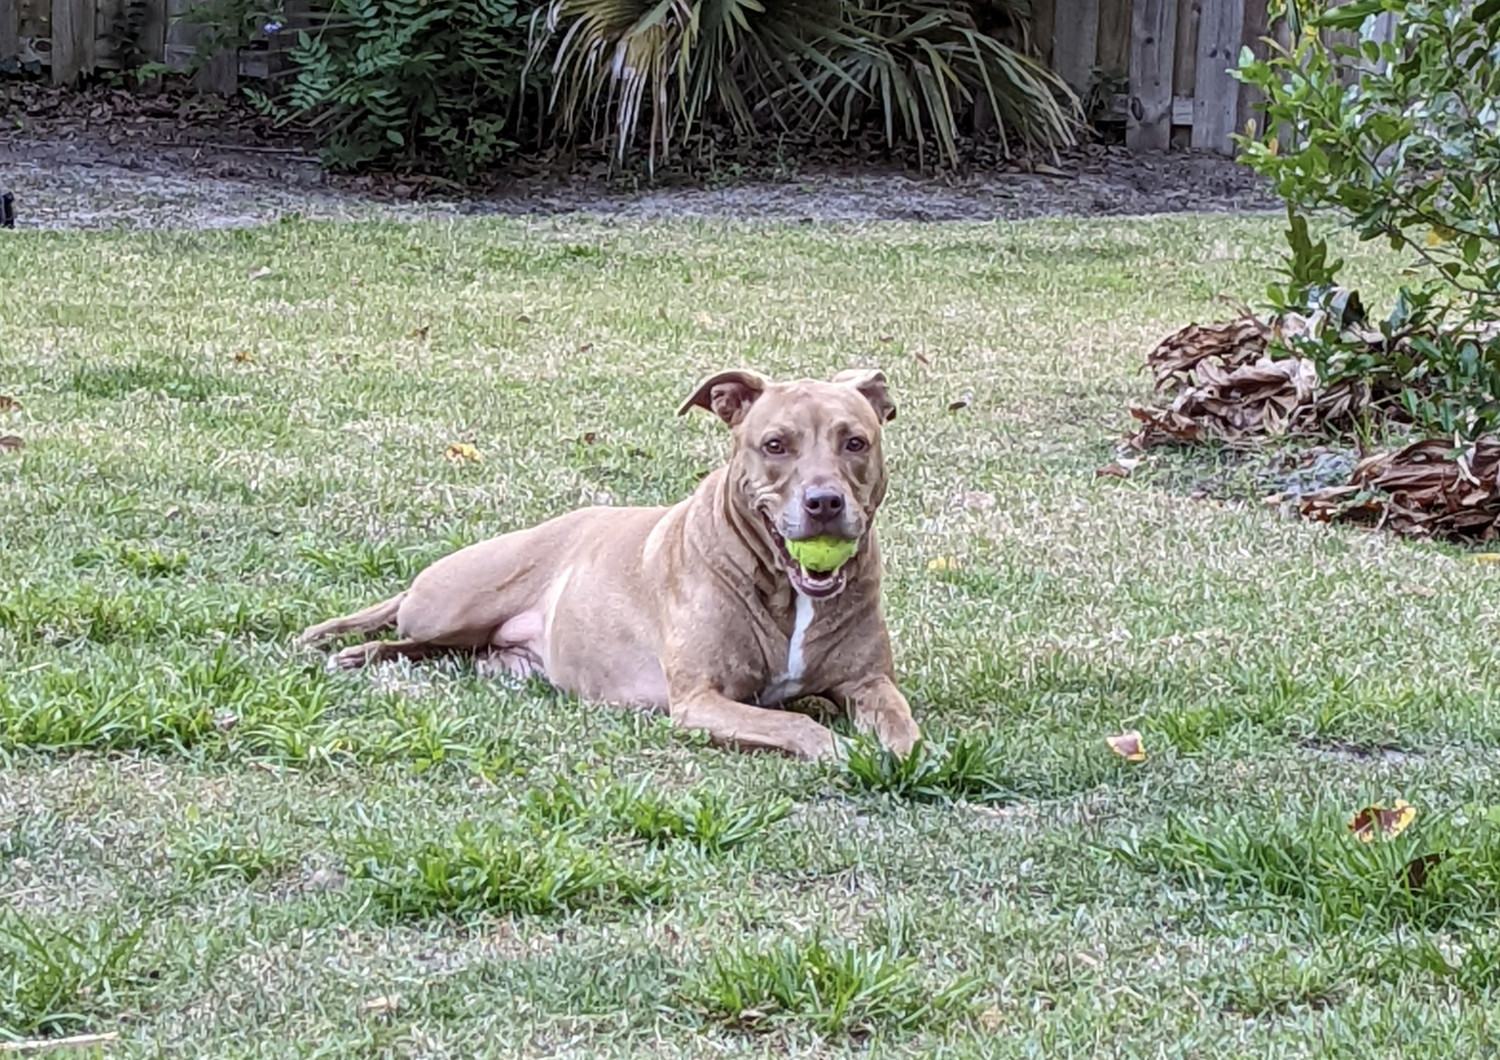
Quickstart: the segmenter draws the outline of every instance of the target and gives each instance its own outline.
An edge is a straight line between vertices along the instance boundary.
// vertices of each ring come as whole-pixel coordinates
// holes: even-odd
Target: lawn
[[[1137,369],[1149,344],[1183,323],[1225,315],[1219,293],[1253,299],[1271,276],[1279,218],[1186,218],[933,226],[632,225],[572,219],[393,226],[308,224],[211,233],[7,234],[0,263],[0,392],[20,403],[0,420],[26,447],[0,457],[0,1033],[19,1038],[119,1031],[108,1056],[932,1055],[994,1058],[1490,1055],[1500,1046],[1500,836],[1497,566],[1448,548],[1282,519],[1261,503],[1191,499],[1213,456],[1167,457],[1156,475],[1095,479],[1148,383]],[[865,363],[885,367],[901,412],[886,432],[893,488],[880,520],[898,675],[935,748],[906,768],[864,755],[845,768],[716,750],[652,717],[587,706],[540,687],[483,681],[452,660],[334,675],[290,640],[305,624],[378,600],[446,550],[586,503],[657,504],[682,497],[728,448],[714,417],[672,414],[695,378],[721,366],[820,376]],[[1360,844],[1345,827],[1355,809],[1399,797],[1418,809],[1399,837]],[[1356,279],[1380,281],[1393,264],[1381,251],[1346,247]],[[1104,738],[1132,727],[1145,736],[1144,762],[1113,755]]]

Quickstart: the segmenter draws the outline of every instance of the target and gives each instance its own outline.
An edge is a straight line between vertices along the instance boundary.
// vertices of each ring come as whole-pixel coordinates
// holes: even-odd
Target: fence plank
[[[1130,100],[1126,124],[1126,144],[1132,150],[1165,150],[1170,146],[1173,109],[1173,61],[1176,42],[1177,0],[1134,0],[1131,30],[1132,48],[1129,62]]]
[[[144,62],[160,63],[164,60],[165,52],[167,21],[167,13],[166,0],[147,0],[139,33],[139,44]]]
[[[1242,36],[1244,0],[1203,0],[1198,37],[1196,74],[1194,93],[1194,121],[1191,138],[1191,146],[1227,154],[1233,152],[1229,135],[1236,127],[1239,83],[1229,76],[1228,68],[1235,63]]]
[[[0,63],[19,58],[19,31],[20,13],[16,0],[0,0]]]
[[[1128,76],[1132,51],[1132,0],[1099,0],[1099,11],[1096,65],[1104,78],[1123,79]]]
[[[1097,54],[1097,38],[1099,22],[1099,0],[1056,0],[1054,8],[1053,57],[1052,63],[1054,71],[1081,96],[1088,88]]]
[[[95,8],[93,0],[53,0],[51,16],[51,80],[54,85],[72,84],[81,74],[92,72],[95,37]]]
[[[1197,41],[1201,10],[1199,0],[1180,0],[1178,8],[1173,70],[1173,93],[1175,97],[1191,98],[1195,87]]]

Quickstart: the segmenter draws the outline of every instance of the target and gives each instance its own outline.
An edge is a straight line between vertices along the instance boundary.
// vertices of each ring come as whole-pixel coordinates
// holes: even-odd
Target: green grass
[[[979,225],[770,226],[549,219],[403,226],[288,224],[262,230],[168,234],[12,234],[0,256],[0,393],[21,402],[0,423],[27,443],[0,463],[0,1036],[120,1031],[116,1056],[582,1056],[1307,1057],[1488,1055],[1500,1037],[1500,848],[1493,833],[1500,737],[1500,571],[1452,549],[1281,519],[1249,495],[1207,504],[1184,487],[1223,470],[1213,454],[1165,456],[1130,481],[1094,478],[1146,389],[1141,356],[1167,330],[1226,314],[1218,294],[1253,298],[1271,275],[1277,218],[1176,218]],[[594,708],[538,685],[482,680],[454,659],[336,674],[289,641],[304,625],[377,600],[453,547],[584,504],[672,502],[721,459],[727,442],[713,418],[672,414],[695,378],[735,363],[783,376],[883,365],[901,410],[888,432],[892,491],[880,521],[897,668],[929,740],[904,763],[857,743],[844,769],[718,750],[645,714]],[[1365,846],[1344,827],[1355,809],[1400,797],[1420,811],[1402,836]],[[1390,287],[1395,263],[1379,249],[1340,247],[1364,289]],[[1104,741],[1128,727],[1143,733],[1148,759],[1126,763]],[[482,458],[455,464],[443,452],[462,441]],[[1440,853],[1415,883],[1407,864]]]

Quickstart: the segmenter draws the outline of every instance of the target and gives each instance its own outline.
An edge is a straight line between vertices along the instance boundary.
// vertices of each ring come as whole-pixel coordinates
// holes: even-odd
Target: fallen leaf
[[[0,436],[0,451],[18,451],[24,448],[25,442],[20,436],[12,434]]]
[[[1114,736],[1106,737],[1106,743],[1113,752],[1132,762],[1145,761],[1146,755],[1141,734],[1133,729]]]
[[[597,440],[597,432],[589,431],[584,434],[582,439],[585,444],[594,444]]]
[[[658,307],[657,314],[658,318],[663,320],[667,320],[667,315],[666,311],[664,307]]]
[[[19,410],[21,406],[19,402],[13,398],[5,395],[0,395],[0,412],[7,412]]]
[[[714,323],[713,317],[708,312],[700,311],[694,315],[694,320],[697,325],[704,327],[712,327]]]
[[[957,411],[967,407],[970,403],[972,399],[972,395],[966,394],[949,402],[948,407],[948,411]]]
[[[351,287],[361,287],[364,283],[363,278],[355,277],[349,281]]]
[[[413,329],[409,332],[407,338],[417,340],[425,339],[428,336],[430,325],[423,325]]]
[[[239,718],[236,714],[225,712],[215,716],[213,720],[214,727],[221,732],[227,732],[236,727],[239,722]]]
[[[930,571],[953,571],[961,568],[961,564],[957,557],[950,556],[939,556],[928,561],[927,568]]]
[[[883,343],[888,343],[894,341],[894,340],[892,335],[884,333],[879,336],[879,341]]]
[[[577,346],[577,352],[582,353],[589,352],[593,347],[593,343],[585,343]]]
[[[1500,553],[1479,553],[1472,557],[1473,561],[1477,563],[1500,563]]]
[[[917,361],[925,366],[930,366],[931,364],[930,360],[925,355],[918,351],[919,352],[914,352],[914,356]]]
[[[252,281],[266,278],[272,274],[272,270],[268,267],[259,267],[250,271],[247,278]]]
[[[1096,477],[1114,477],[1124,479],[1129,478],[1135,469],[1143,462],[1142,458],[1128,458],[1122,457],[1095,470]]]
[[[380,996],[365,1000],[359,1005],[360,1011],[375,1013],[388,1013],[393,1012],[399,1007],[400,1001],[397,996],[391,995],[389,996]]]
[[[1033,171],[1040,175],[1064,178],[1070,176],[1067,172],[1061,169],[1045,163],[1038,163],[1033,166]]]
[[[233,360],[237,363],[253,363],[255,359],[253,353],[247,349],[237,349],[233,355]]]
[[[466,443],[453,443],[446,448],[444,454],[447,459],[456,463],[467,462],[475,462],[480,460],[480,455],[473,445]]]
[[[529,315],[523,313],[518,315],[516,318],[516,322],[524,325],[532,323],[532,321]]]
[[[1437,590],[1427,586],[1411,584],[1405,587],[1407,592],[1411,595],[1425,598],[1429,598],[1433,597],[1437,594]]]
[[[1390,808],[1374,805],[1358,811],[1350,820],[1348,828],[1360,842],[1371,842],[1377,835],[1389,838],[1398,835],[1410,825],[1416,816],[1416,809],[1404,800],[1397,799]]]
[[[1422,889],[1426,883],[1429,872],[1445,859],[1447,853],[1439,851],[1426,854],[1413,859],[1406,864],[1402,871],[1402,882],[1409,889],[1414,891]]]
[[[997,1008],[989,1008],[978,1015],[977,1021],[982,1029],[988,1032],[994,1032],[1000,1027],[1003,1021],[1003,1014]]]

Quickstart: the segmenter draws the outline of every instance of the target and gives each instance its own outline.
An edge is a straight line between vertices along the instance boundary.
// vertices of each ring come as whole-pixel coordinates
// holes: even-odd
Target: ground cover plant
[[[118,1032],[113,1056],[564,1055],[1328,1056],[1483,1055],[1497,1037],[1496,664],[1498,569],[1451,547],[1283,518],[1261,503],[1193,498],[1202,460],[1152,481],[1095,476],[1149,385],[1141,355],[1166,332],[1220,313],[1219,294],[1263,287],[1276,263],[1280,217],[1188,217],[995,225],[774,226],[549,219],[142,234],[12,234],[0,269],[0,605],[0,1036]],[[289,641],[304,624],[386,593],[444,550],[582,504],[675,500],[724,454],[722,432],[672,413],[690,380],[733,361],[785,376],[879,363],[902,408],[888,435],[893,486],[881,523],[898,668],[931,745],[907,764],[857,748],[842,769],[720,751],[640,714],[588,709],[539,685],[483,681],[453,660],[335,675]],[[1333,234],[1331,247],[1370,297],[1393,293],[1391,252]]]

